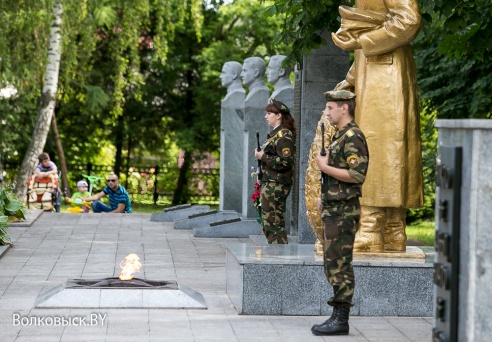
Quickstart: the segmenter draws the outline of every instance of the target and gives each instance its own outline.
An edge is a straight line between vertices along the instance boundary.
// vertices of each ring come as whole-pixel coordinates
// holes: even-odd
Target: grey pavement
[[[254,316],[238,315],[226,292],[225,245],[229,242],[247,242],[247,238],[193,238],[193,231],[173,229],[173,223],[150,222],[150,214],[66,214],[44,213],[34,219],[31,226],[11,226],[8,231],[14,244],[0,257],[0,341],[242,341],[336,341],[353,342],[358,341],[416,342],[431,341],[432,317],[350,317],[350,336],[318,337],[311,334],[310,327],[325,320],[323,316]],[[173,280],[203,294],[208,310],[191,309],[39,309],[34,306],[39,295],[71,279],[89,279],[118,276],[120,272],[119,262],[132,252],[140,256],[143,267],[136,277],[154,280]]]

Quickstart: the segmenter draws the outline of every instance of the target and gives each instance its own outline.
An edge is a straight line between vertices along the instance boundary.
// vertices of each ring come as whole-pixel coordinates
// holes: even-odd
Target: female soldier
[[[285,226],[285,218],[286,200],[290,192],[293,180],[293,169],[295,158],[295,139],[296,131],[293,118],[290,114],[289,108],[284,104],[272,98],[266,108],[265,118],[267,122],[273,129],[267,136],[267,140],[262,146],[260,151],[255,150],[255,157],[261,161],[261,169],[262,173],[261,184],[261,204],[263,227],[263,231],[269,244],[288,244],[287,233]]]

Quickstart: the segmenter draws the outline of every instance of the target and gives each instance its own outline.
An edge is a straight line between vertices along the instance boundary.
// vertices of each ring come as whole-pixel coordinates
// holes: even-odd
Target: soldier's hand
[[[255,155],[256,159],[260,160],[262,157],[264,153],[263,150],[257,151],[259,150],[255,149]]]
[[[329,151],[327,151],[325,156],[321,156],[318,152],[318,156],[316,157],[316,161],[318,166],[320,169],[321,170],[323,165],[328,165]]]

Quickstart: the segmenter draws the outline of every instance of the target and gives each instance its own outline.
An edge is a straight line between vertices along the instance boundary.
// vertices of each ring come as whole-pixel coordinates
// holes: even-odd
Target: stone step
[[[211,206],[205,205],[194,205],[184,208],[184,207],[177,210],[172,210],[167,212],[157,213],[151,215],[151,221],[160,222],[172,222],[183,219],[188,218],[189,215],[196,214],[202,212],[209,211]]]
[[[185,229],[204,228],[209,227],[212,223],[225,221],[236,220],[240,220],[239,215],[236,211],[220,211],[215,210],[207,212],[190,215],[188,218],[174,221],[174,229]]]
[[[254,219],[248,220],[250,219],[243,220],[239,218],[234,220],[233,222],[226,222],[222,221],[221,224],[215,224],[218,222],[215,222],[208,227],[194,229],[194,237],[222,238],[247,238],[251,235],[262,234],[261,226]]]

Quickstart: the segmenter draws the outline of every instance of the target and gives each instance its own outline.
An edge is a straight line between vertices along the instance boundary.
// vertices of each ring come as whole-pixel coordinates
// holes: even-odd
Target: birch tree
[[[50,32],[50,38],[48,54],[48,62],[46,68],[46,73],[41,97],[39,110],[35,126],[29,146],[20,168],[15,189],[15,193],[18,198],[23,198],[26,191],[26,183],[37,162],[38,155],[42,152],[46,142],[55,106],[58,83],[59,68],[61,56],[61,27],[63,11],[61,0],[53,0],[53,17]]]

